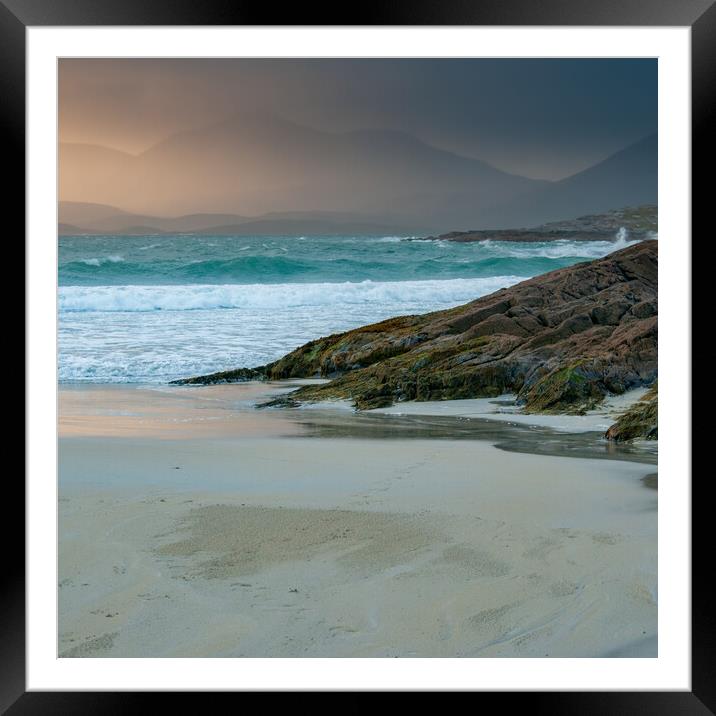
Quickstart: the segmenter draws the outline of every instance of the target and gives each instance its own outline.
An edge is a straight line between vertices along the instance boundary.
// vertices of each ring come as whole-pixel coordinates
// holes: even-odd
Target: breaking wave
[[[194,284],[190,285],[120,286],[64,286],[59,289],[59,312],[124,312],[177,311],[223,309],[287,309],[301,307],[335,306],[338,311],[341,305],[421,303],[450,304],[465,302],[519,282],[526,277],[507,275],[486,278],[416,281],[376,282],[368,280],[360,282],[328,283],[224,285]]]

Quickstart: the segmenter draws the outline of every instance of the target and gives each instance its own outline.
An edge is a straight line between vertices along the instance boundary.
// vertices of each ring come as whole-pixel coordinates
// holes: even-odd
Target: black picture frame
[[[279,14],[283,25],[362,25],[679,26],[692,27],[692,211],[694,232],[701,223],[705,230],[709,203],[713,135],[716,123],[716,0],[629,0],[597,2],[586,0],[487,0],[480,2],[401,0],[361,6],[348,13],[339,5],[328,7],[299,4],[282,7],[225,0],[13,0],[0,0],[0,126],[4,143],[5,175],[12,178],[5,190],[6,206],[14,208],[18,234],[24,231],[24,221],[25,133],[25,29],[29,26],[175,25],[198,26],[227,25],[277,25],[272,20]],[[512,706],[552,714],[699,714],[716,713],[714,612],[708,588],[711,538],[705,513],[709,505],[705,485],[693,484],[692,539],[695,565],[700,563],[704,570],[692,572],[692,691],[685,692],[585,692],[480,694],[480,706],[488,696],[507,698]],[[7,553],[0,594],[0,713],[19,714],[50,713],[121,713],[139,708],[145,701],[156,702],[156,696],[146,693],[112,693],[25,692],[25,561],[18,548]],[[708,279],[699,283],[699,272],[708,263],[704,245],[694,266],[693,326],[698,326]],[[7,472],[8,510],[18,515],[25,496],[19,480],[11,481]],[[705,340],[691,350],[694,368],[716,357]],[[364,707],[366,694],[342,695],[342,707],[353,713]],[[21,526],[4,519],[5,545],[18,545]],[[195,703],[191,694],[181,694],[185,709]],[[694,422],[694,435],[698,435],[706,430]],[[707,234],[704,243],[714,242]]]

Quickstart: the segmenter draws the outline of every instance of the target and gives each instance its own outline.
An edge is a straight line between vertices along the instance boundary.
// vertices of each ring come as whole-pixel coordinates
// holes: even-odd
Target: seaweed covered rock
[[[554,370],[542,379],[536,382],[526,393],[525,400],[530,412],[558,412],[574,410],[583,411],[593,407],[604,398],[606,390],[601,383],[598,373],[584,368],[584,364],[581,360],[572,364]]]
[[[241,382],[265,379],[264,366],[253,368],[243,368],[215,373],[208,375],[171,381],[171,384],[192,385],[192,384],[207,385]]]
[[[371,408],[408,400],[422,401],[495,396],[505,392],[516,392],[528,411],[578,412],[594,405],[608,393],[621,393],[630,388],[653,383],[657,373],[657,283],[658,241],[644,241],[594,261],[578,264],[536,277],[455,308],[422,315],[398,317],[309,342],[267,366],[199,377],[180,382],[208,383],[261,378],[272,379],[317,377],[332,378],[331,383],[305,386],[275,402],[285,404],[333,399],[351,399],[358,408]]]
[[[642,399],[629,408],[607,431],[605,437],[609,440],[620,442],[636,439],[658,440],[658,388],[656,382]]]

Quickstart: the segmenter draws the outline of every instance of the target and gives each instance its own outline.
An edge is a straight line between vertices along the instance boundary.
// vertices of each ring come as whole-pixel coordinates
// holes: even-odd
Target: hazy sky
[[[623,59],[566,60],[482,59],[278,59],[169,59],[64,59],[59,62],[59,112],[61,141],[101,145],[137,154],[175,132],[216,124],[237,113],[266,111],[288,120],[323,130],[392,129],[406,131],[435,146],[489,162],[503,170],[534,178],[557,179],[579,171],[657,129],[657,60]]]

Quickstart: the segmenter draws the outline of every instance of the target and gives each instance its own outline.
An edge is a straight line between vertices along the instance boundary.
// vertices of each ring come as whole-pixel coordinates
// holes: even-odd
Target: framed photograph
[[[529,691],[546,710],[704,713],[712,708],[712,619],[692,565],[691,406],[692,167],[706,166],[712,126],[716,11],[711,0],[667,4],[625,3],[620,11],[583,2],[396,8],[340,24],[309,11],[283,26],[223,5],[0,1],[0,67],[9,167],[26,176],[26,559],[6,578],[2,702],[10,712],[111,709],[114,696],[56,692],[197,691]],[[669,436],[659,444],[659,411]]]

